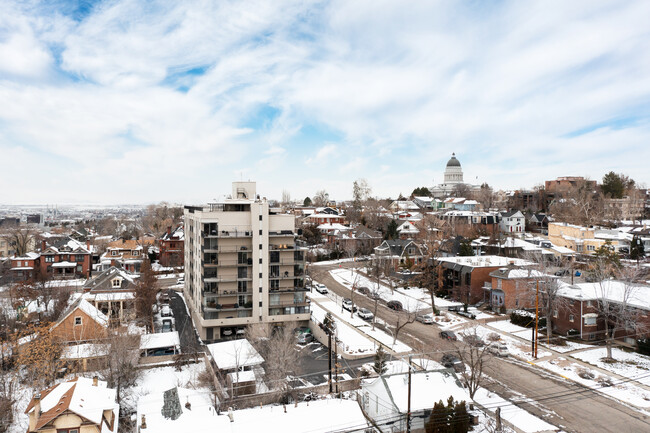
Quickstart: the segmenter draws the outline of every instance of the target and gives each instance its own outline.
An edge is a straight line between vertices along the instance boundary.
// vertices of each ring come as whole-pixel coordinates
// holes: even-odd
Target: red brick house
[[[634,344],[635,340],[650,335],[650,286],[626,284],[625,282],[613,280],[607,280],[602,282],[567,285],[560,289],[559,295],[562,300],[561,307],[557,307],[553,312],[553,331],[559,334],[568,335],[574,335],[585,340],[605,339],[605,321],[609,320],[609,329],[614,329],[614,338],[627,339],[629,343]],[[607,317],[602,312],[607,308],[598,308],[605,302],[613,312],[624,311],[624,320],[615,320],[613,316]]]
[[[183,266],[184,260],[184,229],[182,225],[180,225],[172,232],[171,227],[169,227],[166,233],[158,240],[159,250],[159,264],[166,267],[174,267]]]
[[[12,275],[14,279],[23,281],[32,279],[35,275],[35,272],[40,271],[40,254],[32,252],[30,252],[21,257],[10,257]]]
[[[535,304],[536,285],[538,281],[542,291],[544,286],[548,281],[557,279],[558,277],[543,274],[538,271],[531,269],[525,269],[509,266],[504,268],[500,268],[495,271],[490,272],[491,282],[491,288],[489,296],[489,303],[495,309],[503,307],[507,310],[534,308]]]
[[[458,301],[470,304],[474,304],[480,301],[489,301],[492,288],[492,278],[491,273],[499,269],[512,265],[521,267],[533,265],[531,263],[520,259],[497,256],[460,256],[456,257],[443,257],[436,259],[436,264],[442,266],[444,279],[443,288],[447,290],[448,294]]]
[[[40,257],[40,265],[41,271],[46,272],[55,279],[66,278],[87,278],[91,277],[92,267],[91,261],[92,257],[91,248],[89,244],[84,244],[75,240],[66,238],[49,245],[46,241],[42,241]]]

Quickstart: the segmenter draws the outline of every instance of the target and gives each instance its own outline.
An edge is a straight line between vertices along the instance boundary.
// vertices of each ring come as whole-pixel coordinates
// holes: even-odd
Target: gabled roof
[[[93,386],[93,379],[81,377],[55,385],[45,390],[40,393],[40,406],[41,412],[34,430],[40,429],[67,411],[72,412],[96,425],[102,426],[100,431],[104,432],[104,425],[107,431],[117,432],[117,421],[119,417],[119,407],[116,403],[116,390],[108,388],[106,381],[98,381],[97,386]],[[112,410],[114,414],[112,424],[108,425],[104,417],[104,410]],[[29,414],[35,409],[36,401],[33,397],[24,413]]]
[[[161,238],[161,240],[169,241],[174,240],[181,241],[179,240],[184,240],[184,229],[183,225],[179,225],[172,233],[171,231],[171,236],[167,231]]]
[[[218,368],[222,370],[227,370],[262,364],[264,360],[250,343],[245,339],[239,339],[206,345],[209,350]]]
[[[511,210],[513,211],[506,212],[502,212],[500,213],[501,217],[508,218],[516,216],[519,214],[519,216],[523,218],[525,216],[518,210]]]
[[[400,239],[396,240],[386,240],[381,244],[374,249],[383,250],[389,250],[391,256],[401,256],[406,248],[412,243],[419,250],[421,249],[411,240],[403,240]]]
[[[71,315],[75,311],[79,309],[86,314],[100,325],[104,327],[108,327],[109,321],[108,317],[94,306],[82,297],[80,295],[70,306],[62,315],[60,319],[53,325],[51,329],[58,327],[61,323],[65,321],[67,317]]]
[[[96,292],[97,291],[131,291],[135,290],[133,276],[122,269],[112,266],[111,267],[95,276],[84,284],[83,289],[86,291]],[[121,278],[121,285],[118,289],[112,286],[112,281],[116,278]]]

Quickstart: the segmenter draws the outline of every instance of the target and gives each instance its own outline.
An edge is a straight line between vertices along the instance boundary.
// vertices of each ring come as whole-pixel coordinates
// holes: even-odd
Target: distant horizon
[[[0,4],[0,139],[2,201],[14,204],[54,203],[153,204],[163,201],[199,204],[230,191],[230,181],[242,178],[257,180],[262,196],[279,198],[286,189],[296,201],[325,188],[333,199],[351,197],[353,180],[367,178],[374,197],[409,195],[413,188],[441,184],[446,162],[454,152],[462,165],[467,184],[487,183],[496,190],[531,189],[542,181],[570,174],[599,180],[609,171],[626,174],[642,185],[650,185],[650,36],[647,30],[650,2],[621,3],[611,0],[548,3],[543,1],[478,4],[472,2],[414,3],[324,1],[315,3],[294,0],[230,2],[110,1],[58,0],[54,2],[7,0]]]

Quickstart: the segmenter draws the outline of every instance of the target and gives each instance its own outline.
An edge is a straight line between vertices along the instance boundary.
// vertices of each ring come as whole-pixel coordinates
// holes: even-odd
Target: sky
[[[114,0],[110,1],[0,0],[0,204],[101,203],[105,204],[171,202],[197,205],[229,193],[232,180],[254,180],[261,195],[279,199],[283,190],[299,201],[324,188],[333,199],[351,199],[353,180],[365,178],[378,198],[409,194],[415,187],[441,184],[445,165],[453,151],[461,162],[467,183],[488,183],[496,189],[530,188],[559,176],[583,176],[599,180],[608,171],[623,172],[642,184],[650,185],[650,1],[416,1],[200,1]]]

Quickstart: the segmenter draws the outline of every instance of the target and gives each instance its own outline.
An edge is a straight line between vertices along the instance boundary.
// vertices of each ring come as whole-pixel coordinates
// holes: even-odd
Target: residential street
[[[175,321],[175,325],[179,335],[182,353],[193,353],[200,350],[201,346],[193,326],[191,318],[188,314],[186,308],[183,298],[178,293],[171,289],[167,289],[170,299],[170,307],[172,310]]]
[[[534,403],[521,403],[520,406],[537,416],[569,432],[617,432],[615,433],[650,431],[649,417],[595,391],[565,379],[553,375],[539,368],[517,360],[494,358],[486,368],[486,374],[494,380],[490,383],[486,383],[485,387],[515,401],[523,396],[532,399]],[[399,339],[419,352],[427,353],[433,360],[440,361],[445,351],[455,351],[456,347],[453,342],[439,338],[438,334],[439,328],[435,325],[426,325],[417,322],[407,325],[399,334]],[[328,271],[338,268],[339,264],[322,266],[310,266],[311,275],[313,279],[326,285],[329,290],[340,296],[350,297],[350,291],[332,278]],[[383,304],[379,304],[378,317],[390,324],[396,323],[398,314]],[[373,310],[373,301],[366,297],[357,293],[354,297],[354,304]]]

